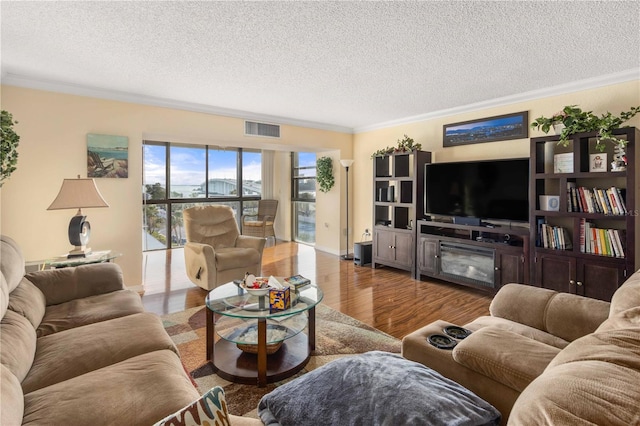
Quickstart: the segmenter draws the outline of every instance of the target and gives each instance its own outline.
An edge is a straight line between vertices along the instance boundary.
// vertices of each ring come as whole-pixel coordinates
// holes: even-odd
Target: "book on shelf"
[[[571,250],[573,246],[572,240],[567,229],[562,227],[549,225],[543,222],[540,227],[540,234],[539,239],[543,248],[546,248],[562,250]]]
[[[301,275],[295,275],[284,279],[286,280],[285,281],[285,282],[295,287],[295,288],[299,288],[307,285],[311,283],[310,279],[306,278]]]
[[[580,234],[579,238],[580,244],[580,251],[584,253],[612,257],[625,258],[623,241],[625,241],[625,230],[598,228],[591,223],[582,218],[580,221]]]
[[[588,188],[581,186],[577,188],[573,182],[567,182],[568,212],[598,213],[608,215],[623,215],[628,214],[624,200],[624,191],[616,187],[606,188]]]

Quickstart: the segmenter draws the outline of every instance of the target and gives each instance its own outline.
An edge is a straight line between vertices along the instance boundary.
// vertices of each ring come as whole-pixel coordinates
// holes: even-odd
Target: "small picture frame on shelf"
[[[590,161],[589,172],[607,172],[607,153],[595,153],[590,155]]]
[[[574,171],[573,157],[573,153],[569,153],[555,154],[554,157],[554,173],[573,173]]]

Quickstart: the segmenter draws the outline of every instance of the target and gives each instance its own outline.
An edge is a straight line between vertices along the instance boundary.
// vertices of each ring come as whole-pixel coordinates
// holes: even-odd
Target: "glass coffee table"
[[[212,290],[206,297],[206,357],[214,366],[218,375],[230,381],[261,386],[287,378],[300,371],[306,365],[315,346],[315,307],[323,298],[323,291],[314,285],[308,285],[291,291],[291,307],[285,311],[270,312],[268,295],[260,296],[251,295],[234,283],[227,283]],[[307,327],[307,333],[302,332]],[[216,342],[216,333],[219,337]]]

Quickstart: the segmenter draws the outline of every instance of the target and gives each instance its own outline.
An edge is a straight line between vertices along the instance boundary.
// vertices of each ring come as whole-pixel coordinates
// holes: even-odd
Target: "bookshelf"
[[[635,202],[637,196],[636,167],[639,159],[635,144],[640,132],[635,128],[630,127],[615,130],[617,137],[627,140],[626,152],[627,162],[626,170],[612,170],[611,162],[615,154],[613,144],[607,142],[605,152],[596,150],[596,133],[582,133],[573,135],[566,147],[557,144],[558,136],[548,136],[531,139],[530,220],[530,242],[532,258],[530,274],[534,285],[608,301],[617,288],[633,273],[638,262],[636,257],[639,252],[635,235],[638,218]],[[552,197],[553,203],[540,197]]]
[[[414,276],[416,271],[415,260],[417,219],[424,217],[424,164],[431,162],[431,153],[424,151],[411,151],[394,153],[383,156],[374,157],[373,162],[374,171],[373,218],[373,249],[372,268],[383,265],[410,271]]]

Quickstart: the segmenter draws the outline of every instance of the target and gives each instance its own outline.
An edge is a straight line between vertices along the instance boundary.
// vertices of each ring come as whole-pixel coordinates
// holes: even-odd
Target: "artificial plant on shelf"
[[[333,174],[333,167],[332,158],[325,156],[323,156],[316,161],[316,180],[318,183],[320,191],[325,193],[329,191],[335,185],[335,180]]]
[[[560,138],[558,143],[564,146],[568,145],[570,136],[576,133],[589,132],[597,132],[596,143],[596,149],[602,152],[606,147],[605,142],[609,141],[624,148],[627,142],[626,140],[617,138],[613,135],[613,131],[620,128],[622,124],[630,119],[640,112],[640,106],[635,107],[631,107],[629,111],[623,111],[617,117],[610,112],[597,116],[591,111],[584,111],[576,105],[564,106],[564,108],[550,117],[541,116],[532,122],[531,128],[540,130],[545,133],[549,132],[552,126],[559,124],[564,125],[560,133]]]
[[[371,158],[388,155],[395,152],[409,152],[417,150],[421,150],[422,147],[420,143],[415,143],[414,139],[405,134],[403,139],[398,139],[397,143],[397,147],[389,147],[383,148],[372,153]]]
[[[1,136],[0,141],[0,188],[4,182],[16,169],[18,157],[17,148],[19,144],[20,136],[14,131],[13,126],[19,122],[13,120],[12,114],[4,110],[0,111],[0,132]]]

